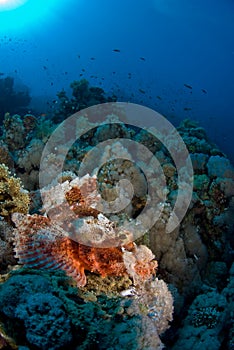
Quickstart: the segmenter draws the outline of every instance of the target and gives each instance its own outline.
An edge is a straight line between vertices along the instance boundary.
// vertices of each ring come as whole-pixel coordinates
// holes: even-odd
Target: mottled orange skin
[[[99,211],[91,207],[89,202],[82,194],[82,193],[86,193],[86,191],[92,191],[95,189],[94,184],[90,183],[88,188],[87,189],[87,185],[80,189],[78,186],[75,186],[70,190],[66,193],[65,197],[70,207],[74,213],[80,217],[90,216],[97,217],[99,213]]]
[[[57,227],[52,225],[49,218],[35,214],[31,216],[24,216],[19,223],[16,223],[17,228],[17,232],[15,240],[15,247],[16,255],[19,259],[19,262],[29,267],[46,269],[49,268],[54,269],[61,268],[70,276],[76,280],[78,286],[84,286],[86,282],[85,270],[99,274],[103,277],[110,276],[122,276],[127,275],[126,267],[123,262],[123,253],[121,247],[103,248],[98,248],[86,246],[61,235],[56,233]],[[132,250],[134,246],[131,243],[124,247],[129,251]],[[51,265],[48,268],[48,260]]]
[[[103,248],[84,245],[71,239],[71,230],[69,237],[70,224],[75,217],[79,218],[92,217],[98,220],[99,211],[91,207],[95,197],[96,180],[92,178],[88,178],[80,187],[74,185],[65,195],[67,203],[50,209],[49,214],[50,218],[46,216],[36,215],[25,215],[15,214],[12,219],[16,226],[15,233],[15,252],[19,262],[30,268],[47,269],[61,269],[76,280],[78,287],[84,286],[86,282],[85,270],[101,275],[102,277],[111,276],[122,276],[129,275],[123,259],[124,250],[132,253],[136,252],[136,245],[131,242],[122,246],[116,246],[109,244],[107,248]],[[135,259],[133,270],[144,280],[149,278],[155,273],[155,269],[158,264],[154,261],[139,261]],[[108,237],[109,242],[112,243],[111,238]],[[90,193],[95,195],[89,196]],[[59,223],[57,226],[54,222]]]

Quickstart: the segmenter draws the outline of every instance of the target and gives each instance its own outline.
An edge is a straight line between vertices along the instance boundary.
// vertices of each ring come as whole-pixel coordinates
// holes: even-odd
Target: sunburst
[[[29,0],[0,0],[0,11],[11,10],[15,9],[21,6],[27,2]]]

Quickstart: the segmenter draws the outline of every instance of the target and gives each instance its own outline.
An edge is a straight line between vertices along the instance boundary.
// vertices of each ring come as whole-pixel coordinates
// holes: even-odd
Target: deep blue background
[[[233,139],[234,129],[234,2],[230,0],[219,1],[214,0],[65,0],[29,0],[27,4],[17,10],[0,13],[0,72],[13,75],[18,85],[25,84],[29,87],[34,98],[33,103],[40,106],[41,112],[45,112],[46,105],[41,102],[55,97],[57,91],[64,87],[67,91],[70,81],[84,77],[89,79],[92,85],[102,86],[108,93],[115,92],[121,101],[130,101],[148,106],[164,114],[176,126],[181,119],[189,117],[198,121],[207,131],[211,139],[234,161]],[[190,85],[192,89],[184,86],[184,84]],[[117,48],[121,52],[113,52]]]

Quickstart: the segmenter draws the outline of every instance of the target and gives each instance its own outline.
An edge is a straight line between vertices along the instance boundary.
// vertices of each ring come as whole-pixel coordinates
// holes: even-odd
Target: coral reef
[[[14,168],[14,161],[12,156],[7,146],[3,141],[4,140],[0,140],[0,155],[1,163],[2,163],[9,167],[9,168],[13,170]]]
[[[9,76],[8,76],[4,78],[0,78],[0,89],[1,93],[0,98],[0,120],[2,119],[5,113],[18,113],[22,112],[22,113],[26,112],[26,108],[29,104],[31,99],[29,93],[28,89],[24,86],[23,89],[25,91],[15,91],[14,88],[14,78]]]
[[[42,118],[41,119],[29,114],[21,116],[17,114],[13,115],[6,113],[3,120],[2,136],[0,142],[0,150],[1,162],[10,167],[10,170],[14,171],[19,179],[20,177],[23,182],[26,189],[31,190],[38,188],[38,174],[40,163],[41,154],[48,137],[48,133],[52,130],[49,124]]]
[[[4,164],[0,164],[0,200],[1,204],[0,215],[4,217],[9,220],[12,213],[18,212],[19,213],[27,213],[29,205],[29,197],[27,191],[22,188],[21,181],[17,178],[11,175],[9,170]]]
[[[168,323],[172,317],[172,298],[164,282],[157,279],[148,282],[144,289],[143,283],[139,291],[136,287],[135,295],[125,296],[117,295],[113,297],[101,294],[93,297],[92,301],[87,299],[87,293],[70,286],[66,277],[59,273],[51,274],[30,272],[26,270],[20,270],[15,272],[6,282],[0,285],[0,316],[6,321],[8,333],[16,339],[17,345],[43,349],[59,349],[67,345],[71,349],[105,349],[109,348],[120,349],[124,348],[139,349],[163,349],[163,344],[158,336],[168,328]]]
[[[0,274],[4,273],[8,271],[9,267],[15,265],[17,262],[15,258],[14,259],[13,242],[13,227],[6,222],[3,217],[0,216]]]
[[[159,264],[159,272],[167,282],[174,284],[180,291],[183,295],[190,294],[195,287],[197,292],[202,285],[206,271],[210,262],[218,262],[222,261],[227,265],[231,258],[232,247],[231,239],[233,227],[233,214],[234,178],[234,171],[232,166],[228,160],[215,146],[211,144],[206,136],[205,131],[190,121],[186,121],[178,128],[182,137],[191,153],[191,157],[194,169],[194,180],[193,197],[186,215],[180,226],[169,235],[165,230],[165,225],[172,209],[170,206],[174,204],[174,199],[177,194],[177,190],[174,184],[175,176],[169,180],[169,192],[168,196],[169,200],[168,206],[164,208],[161,219],[156,224],[150,231],[150,246]]]
[[[28,211],[30,199],[27,191],[23,189],[22,185],[21,180],[12,175],[6,165],[0,163],[0,273],[4,273],[8,271],[11,266],[16,264],[16,261],[14,257],[13,244],[13,230],[11,218],[12,213],[27,213]]]
[[[105,93],[103,89],[99,87],[95,87],[89,86],[89,82],[85,79],[76,80],[71,83],[70,86],[72,90],[72,96],[73,97],[69,98],[64,90],[60,91],[57,95],[59,100],[59,107],[55,110],[54,115],[54,122],[60,122],[70,116],[76,112],[88,107],[99,104],[107,102],[116,102],[116,96],[109,97],[105,97]]]
[[[8,329],[10,333],[20,340],[20,333],[23,329],[22,325],[23,323],[26,331],[25,335],[29,344],[36,346],[41,349],[57,349],[68,343],[71,338],[70,320],[63,309],[62,301],[51,293],[52,289],[48,280],[42,276],[28,275],[17,275],[7,280],[4,284],[0,286],[1,304],[1,313],[10,320],[17,322],[19,329],[19,334],[14,327],[14,323],[12,324],[13,328]]]
[[[6,273],[16,262],[12,253],[13,223],[15,246],[19,260],[27,266],[38,268],[59,267],[76,280],[79,287],[79,297],[75,293],[63,300],[67,305],[75,299],[77,303],[64,312],[69,315],[73,342],[84,348],[90,345],[101,349],[110,344],[113,331],[123,336],[114,340],[116,348],[162,348],[162,343],[158,337],[160,325],[155,326],[156,319],[163,320],[157,315],[170,314],[171,302],[163,283],[167,282],[174,298],[174,320],[171,327],[162,338],[168,349],[191,348],[218,349],[222,347],[229,350],[233,349],[233,316],[230,311],[233,307],[233,269],[229,271],[234,255],[234,170],[229,160],[207,137],[205,130],[190,120],[185,120],[178,129],[190,153],[194,171],[193,196],[186,215],[180,225],[170,234],[165,230],[178,194],[178,171],[168,151],[158,139],[144,130],[119,122],[117,115],[110,115],[99,125],[91,122],[83,116],[78,119],[75,126],[82,135],[65,154],[69,134],[62,130],[57,148],[52,148],[43,165],[52,184],[38,191],[38,175],[42,150],[56,125],[50,120],[29,115],[21,116],[6,113],[4,121],[0,147],[1,161],[9,167],[30,191],[30,215],[27,215],[27,205],[23,211],[16,209],[19,202],[7,186],[7,181],[0,182],[3,189],[1,203],[0,242],[1,272]],[[163,205],[158,220],[145,235],[131,245],[132,233],[118,229],[125,220],[133,220],[144,210],[148,193],[147,177],[141,169],[146,169],[152,176],[152,190]],[[59,94],[60,104],[52,120],[59,121],[84,107],[108,100],[101,89],[91,88],[85,80],[71,84],[73,95],[70,99],[64,91]],[[132,196],[127,206],[117,213],[103,215],[105,202],[118,203],[118,195],[128,191],[124,186],[121,193],[118,187],[119,180],[128,180],[132,185]],[[153,164],[148,162],[147,154],[139,148],[131,154],[132,150],[115,138],[129,139],[148,148],[155,156],[162,171],[153,173]],[[98,321],[91,326],[85,326],[82,331],[78,325],[86,320],[94,319],[103,312],[106,295],[111,295],[118,299],[111,299],[112,311],[104,311],[106,319],[110,320],[108,326]],[[63,174],[53,182],[53,174],[58,164],[60,155],[66,154]],[[150,283],[156,294],[164,290],[168,303],[152,298]],[[30,328],[31,314],[26,309],[26,301],[21,303],[29,323],[23,326]],[[78,298],[85,299],[89,304],[89,308],[80,307],[77,312]],[[97,328],[108,330],[102,344],[98,343],[102,337]],[[6,167],[2,166],[3,178],[12,178]],[[39,290],[32,293],[51,293],[46,285],[44,291]],[[73,333],[73,328],[82,336],[78,340]],[[155,215],[157,209],[148,216],[150,223]],[[140,166],[135,164],[136,155],[141,159]],[[62,291],[51,294],[60,299]],[[165,317],[165,330],[171,317]],[[124,327],[128,324],[133,324],[132,330]],[[113,241],[118,242],[117,246],[110,248]],[[158,263],[157,278],[153,277]],[[102,142],[102,151],[96,146]],[[111,147],[105,141],[111,139]],[[27,340],[23,345],[31,347]],[[124,307],[119,305],[124,298]],[[13,222],[9,219],[13,211]],[[115,320],[121,320],[115,327]],[[159,309],[158,300],[163,306]],[[140,313],[141,318],[133,317]],[[96,169],[102,164],[97,174]],[[41,270],[37,275],[44,274]],[[156,338],[151,335],[156,332]],[[17,319],[22,322],[18,314]],[[104,242],[107,246],[101,247]],[[82,134],[87,129],[91,130]]]
[[[172,349],[175,350],[183,348],[184,349],[210,349],[215,350],[220,348],[224,338],[223,329],[226,328],[228,308],[228,304],[226,299],[223,295],[213,291],[208,290],[203,294],[198,295],[194,300],[189,309],[188,314],[183,323],[183,327],[179,330],[178,339]]]
[[[18,347],[13,339],[8,336],[5,331],[4,328],[3,324],[0,323],[0,349],[8,349],[17,350],[18,348]]]
[[[25,302],[18,305],[15,311],[15,317],[24,322],[26,330],[26,338],[30,344],[32,344],[43,350],[51,349],[52,350],[58,349],[63,346],[69,344],[72,338],[71,333],[70,321],[63,308],[63,304],[61,300],[49,293],[37,293],[28,296]],[[50,320],[50,327],[48,327],[48,320]]]
[[[189,286],[195,275],[199,277],[206,264],[207,259],[219,259],[220,255],[227,255],[228,247],[227,235],[233,227],[228,222],[231,216],[233,191],[233,171],[229,161],[217,148],[208,141],[204,130],[187,120],[178,128],[191,153],[195,175],[193,200],[190,206],[190,210],[180,228],[169,237],[165,235],[163,220],[167,220],[172,209],[173,202],[177,194],[177,186],[176,181],[177,173],[170,158],[158,140],[149,137],[146,132],[131,129],[128,125],[111,124],[111,128],[106,124],[100,125],[95,129],[95,125],[91,125],[95,133],[84,138],[77,144],[73,145],[67,156],[65,169],[77,172],[84,156],[90,148],[90,142],[99,142],[111,137],[112,133],[116,137],[129,137],[137,142],[141,142],[154,151],[157,158],[161,163],[166,176],[168,195],[168,202],[163,211],[162,219],[152,230],[150,234],[151,248],[156,255],[157,261],[163,259],[161,268],[168,276],[174,276],[169,281],[181,286]],[[131,174],[130,181],[135,184],[133,201],[128,208],[129,214],[136,215],[145,204],[145,190],[146,186],[141,173],[126,161],[121,164],[110,162],[99,171],[99,181],[102,185],[102,192],[109,196],[113,193],[112,186],[117,178]],[[38,163],[40,151],[36,149],[42,149],[43,144],[34,139],[32,143],[28,142],[22,151],[17,151],[17,167],[21,170],[19,175],[30,190],[37,188]],[[89,153],[90,160],[88,164],[92,164],[92,158],[97,165],[111,157],[107,147],[102,154],[94,151]],[[223,166],[222,177],[214,176],[215,170],[210,170],[216,162],[219,169]],[[54,166],[56,154],[51,153],[47,163],[48,169]],[[118,146],[116,141],[116,154],[125,156],[126,152]],[[89,124],[83,117],[83,121],[79,120],[79,127],[82,131],[82,123],[84,123],[84,130]],[[166,247],[172,247],[169,253],[163,258]],[[63,153],[63,141],[56,153]],[[192,244],[188,245],[190,239],[197,243],[191,251]],[[111,179],[108,184],[101,180],[107,176]],[[162,187],[155,180],[155,191]],[[171,262],[172,269],[166,265]],[[182,241],[177,239],[183,235]],[[35,193],[31,194],[36,197]],[[163,194],[158,193],[161,197]]]
[[[28,120],[30,120],[30,123],[29,125],[33,128],[35,124],[35,117],[29,115],[24,115],[26,116],[22,117],[20,115],[14,114],[16,115],[11,115],[10,113],[6,113],[4,117],[3,124],[4,128],[3,129],[3,134],[2,138],[4,141],[8,146],[9,150],[14,152],[15,151],[24,148],[32,138],[34,136],[29,132],[31,131],[27,124]],[[31,118],[34,121],[31,125]]]
[[[226,321],[226,326],[225,328],[226,332],[226,336],[223,342],[223,346],[228,350],[232,350],[234,346],[234,316],[233,312],[234,306],[234,263],[232,263],[232,264],[229,271],[229,275],[227,279],[228,283],[222,291],[222,295],[226,298],[228,305],[226,312],[227,316]]]

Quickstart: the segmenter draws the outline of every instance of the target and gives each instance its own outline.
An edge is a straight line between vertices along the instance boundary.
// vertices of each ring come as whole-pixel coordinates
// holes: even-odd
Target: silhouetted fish
[[[185,87],[189,89],[192,89],[192,86],[187,84],[184,84]]]
[[[120,52],[120,49],[113,49],[113,52]]]

